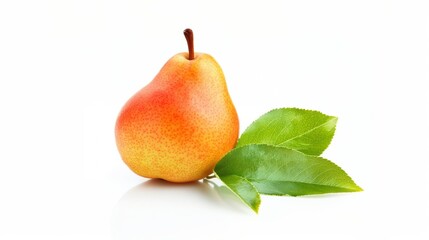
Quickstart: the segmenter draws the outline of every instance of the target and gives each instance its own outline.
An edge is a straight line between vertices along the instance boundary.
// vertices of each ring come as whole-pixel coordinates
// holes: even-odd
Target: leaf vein
[[[303,133],[288,139],[278,144],[279,145],[281,145],[298,138],[303,136],[313,131],[326,125],[332,121],[336,120],[336,118],[333,118],[324,123],[309,130]]]

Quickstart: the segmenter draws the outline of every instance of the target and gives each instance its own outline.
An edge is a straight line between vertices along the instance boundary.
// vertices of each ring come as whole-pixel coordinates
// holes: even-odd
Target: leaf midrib
[[[240,177],[244,178],[250,182],[251,183],[256,182],[261,183],[264,181],[281,182],[299,183],[301,183],[306,184],[319,186],[332,187],[345,189],[356,190],[354,189],[359,189],[360,187],[356,185],[357,186],[353,188],[349,188],[340,186],[331,185],[327,184],[323,184],[311,183],[300,181],[282,180],[270,180],[256,179],[248,178],[241,176]],[[240,175],[235,175],[238,176]]]
[[[308,130],[305,132],[293,137],[286,140],[280,143],[276,144],[277,145],[282,145],[297,138],[301,137],[313,131],[326,125],[332,121],[337,119],[334,116],[333,118],[324,123],[309,130]]]
[[[257,201],[256,205],[254,206],[255,208],[245,201],[244,198],[243,198],[227,184],[224,181],[221,176],[220,176],[215,172],[214,171],[215,176],[222,181],[225,185],[233,194],[239,198],[241,202],[248,206],[257,213],[258,212],[261,201],[260,199],[259,192],[255,186],[254,187],[253,183],[243,176],[242,176],[235,174],[227,175],[224,177],[229,176],[235,176],[241,178],[250,184],[255,190],[258,194],[257,198],[256,202]]]

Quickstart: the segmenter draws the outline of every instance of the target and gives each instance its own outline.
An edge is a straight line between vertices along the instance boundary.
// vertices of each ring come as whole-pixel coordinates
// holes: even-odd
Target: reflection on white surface
[[[429,239],[429,181],[427,152],[429,141],[428,48],[428,1],[245,1],[219,0],[211,4],[194,1],[170,1],[168,8],[164,1],[0,1],[0,217],[0,239],[39,239],[72,240],[125,239],[330,239]],[[296,198],[263,196],[259,215],[255,214],[230,193],[203,182],[179,185],[156,181],[150,181],[134,186],[142,180],[132,174],[120,160],[114,141],[114,125],[118,112],[128,98],[152,79],[167,59],[177,52],[186,51],[185,39],[181,33],[185,27],[192,27],[197,35],[196,50],[213,55],[223,68],[230,93],[239,114],[241,130],[266,111],[280,107],[298,107],[318,110],[340,117],[332,144],[323,155],[347,171],[365,191],[360,193]]]
[[[182,184],[171,183],[161,180],[153,179],[137,185],[126,192],[116,205],[113,211],[112,220],[112,233],[115,239],[143,239],[146,237],[153,239],[157,236],[169,237],[186,236],[192,239],[200,239],[203,235],[213,231],[212,227],[217,225],[222,224],[222,218],[220,213],[223,212],[229,216],[236,214],[244,216],[248,215],[253,216],[254,214],[242,204],[238,198],[234,195],[224,186],[219,186],[214,182],[204,181]],[[203,224],[194,225],[199,222]],[[215,221],[216,225],[212,225]]]

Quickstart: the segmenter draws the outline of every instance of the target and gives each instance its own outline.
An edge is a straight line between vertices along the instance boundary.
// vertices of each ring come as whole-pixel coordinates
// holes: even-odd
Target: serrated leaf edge
[[[238,145],[239,141],[243,134],[244,133],[257,121],[262,117],[274,111],[281,110],[285,110],[289,109],[294,110],[300,110],[318,113],[326,117],[328,117],[333,118],[328,121],[304,133],[287,140],[280,144],[282,144],[290,140],[295,139],[304,135],[305,134],[326,124],[334,119],[338,122],[338,117],[325,114],[320,111],[294,107],[290,107],[286,108],[276,108],[269,111],[261,115],[255,120],[250,124],[249,124],[240,136],[237,141],[236,145]],[[330,145],[335,135],[336,131],[336,126],[335,124],[334,131],[332,138],[331,138],[328,143],[328,147]],[[327,148],[326,148],[318,155],[313,155],[307,154],[305,155],[312,156],[318,156],[322,154]],[[281,146],[269,144],[264,144],[266,145],[279,147],[283,147],[284,146]],[[237,148],[245,146],[250,145],[252,144],[248,144],[240,146]],[[288,148],[286,147],[284,147],[284,148]]]
[[[308,155],[297,150],[285,147],[275,145],[267,144],[249,144],[238,147],[237,147],[231,150],[226,154],[222,157],[221,161],[228,155],[233,151],[237,149],[243,148],[243,147],[251,145],[266,146],[278,148],[283,148],[308,156],[312,157],[316,157],[329,162],[333,164],[335,166],[339,168],[352,183],[357,187],[355,192],[363,191],[363,189],[358,185],[356,183],[345,170],[344,170],[338,165],[332,161],[323,157],[319,156]],[[249,182],[257,191],[260,194],[256,187],[250,182],[247,180],[249,179],[245,177],[240,175],[235,174],[233,175],[238,176],[244,179]],[[327,186],[332,187],[336,187],[340,188],[340,187],[332,185],[313,184],[315,185]],[[285,194],[283,195],[276,195],[278,196],[290,196],[292,195]],[[312,183],[303,182],[295,181],[301,183],[312,184]],[[218,176],[216,172],[214,172],[217,178],[222,179]],[[264,195],[274,195],[276,194],[261,194]],[[316,194],[305,194],[308,195],[318,195]],[[296,195],[299,196],[306,196],[304,195]],[[235,191],[233,191],[228,187],[233,193]],[[223,181],[222,182],[226,185]],[[347,189],[349,188],[344,188]],[[326,194],[328,193],[323,193]]]
[[[287,140],[277,145],[272,145],[274,146],[283,147],[281,145],[290,141],[301,137],[315,130],[324,126],[333,121],[335,121],[335,125],[333,129],[334,129],[332,137],[330,138],[328,142],[328,146],[330,145],[335,135],[336,129],[336,124],[338,120],[338,117],[325,115],[331,118],[327,121],[326,122],[303,133]],[[314,156],[318,156],[322,154],[327,148],[325,148],[320,154],[316,155],[311,154],[307,154],[305,155]],[[285,148],[287,148],[286,146]]]
[[[284,107],[282,108],[276,108],[272,109],[269,111],[261,115],[255,120],[250,124],[249,125],[243,132],[243,133],[246,132],[249,127],[255,122],[265,115],[274,111],[281,110],[293,109],[298,110],[302,110],[307,111],[316,112],[328,117],[334,117],[321,112],[322,111],[308,109],[293,107]]]
[[[239,194],[230,188],[228,184],[226,184],[218,174],[214,171],[215,176],[222,181],[227,188],[235,195],[239,198],[241,202],[242,202],[247,206],[253,210],[257,215],[258,213],[261,202],[260,194],[256,187],[244,177],[239,175],[233,175],[243,179],[251,185],[255,190],[258,193],[257,198],[257,204],[254,209],[252,206],[251,206],[246,202],[244,200]],[[227,175],[230,176],[232,175]]]
[[[291,182],[300,183],[313,184],[311,185],[326,186],[333,187],[351,190],[353,191],[335,192],[318,193],[310,194],[291,195],[289,194],[270,194],[258,192],[260,195],[275,196],[289,196],[294,197],[305,196],[316,195],[335,194],[343,194],[353,192],[359,192],[363,191],[363,189],[355,183],[355,184],[357,188],[352,189],[350,188],[339,187],[330,185],[326,185],[310,183],[295,181],[288,181]],[[350,176],[348,175],[347,175],[348,177]],[[285,181],[280,181],[283,182]]]

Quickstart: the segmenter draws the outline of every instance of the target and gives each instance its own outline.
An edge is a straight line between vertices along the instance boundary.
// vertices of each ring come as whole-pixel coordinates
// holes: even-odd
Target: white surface
[[[429,161],[427,152],[429,145],[429,101],[427,84],[429,79],[429,10],[426,1],[262,1],[212,1],[205,3],[201,1],[54,1],[0,1],[0,239],[168,239],[299,239],[366,239],[374,236],[378,239],[428,239],[429,207]],[[311,197],[263,197],[259,215],[255,215],[229,193],[205,183],[174,185],[156,181],[147,181],[133,174],[121,161],[115,146],[113,131],[116,116],[126,100],[151,80],[166,61],[175,53],[188,50],[182,32],[187,27],[194,29],[196,50],[212,54],[224,69],[230,91],[240,117],[241,131],[258,116],[275,107],[299,107],[318,110],[339,117],[336,135],[330,147],[323,155],[344,168],[365,191],[360,193]]]

